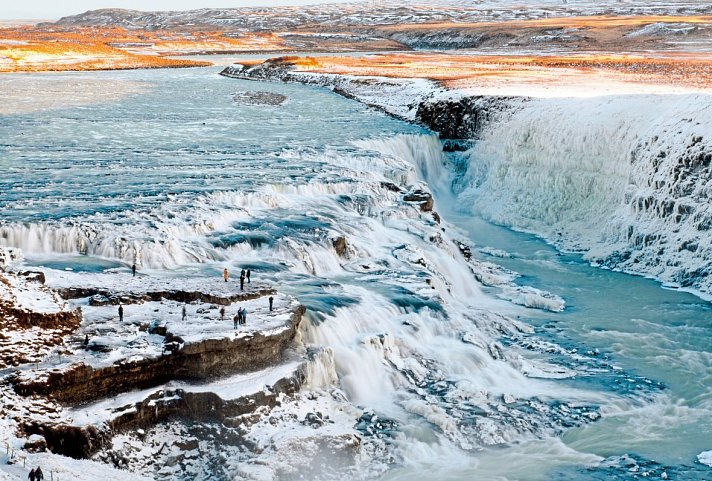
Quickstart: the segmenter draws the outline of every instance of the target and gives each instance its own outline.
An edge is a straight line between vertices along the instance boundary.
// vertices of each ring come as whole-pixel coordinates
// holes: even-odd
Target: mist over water
[[[308,387],[345,409],[375,414],[382,422],[356,416],[346,428],[358,430],[372,456],[354,470],[316,472],[315,478],[454,479],[604,479],[607,472],[629,480],[643,472],[672,479],[705,479],[707,468],[694,464],[695,454],[710,448],[710,305],[690,295],[661,288],[652,281],[593,268],[574,255],[561,255],[538,239],[483,222],[451,191],[455,169],[434,135],[329,92],[305,86],[245,82],[219,77],[214,69],[50,75],[57,90],[80,80],[94,90],[86,98],[97,99],[105,84],[127,93],[113,101],[85,99],[50,110],[17,109],[0,117],[0,152],[6,175],[0,177],[0,244],[22,248],[27,266],[94,271],[123,270],[135,260],[143,272],[160,276],[219,275],[223,268],[251,267],[255,276],[275,281],[281,290],[297,296],[310,310],[300,336],[304,345],[323,350],[310,366]],[[533,292],[516,289],[526,285],[564,298],[564,312],[529,309],[506,299],[532,300]],[[433,192],[442,221],[401,200],[404,192],[419,189]],[[246,105],[234,102],[234,93],[257,90],[287,96],[284,105]],[[474,277],[486,271],[502,280],[508,275],[489,261],[521,274],[515,284],[480,284]],[[475,261],[468,262],[454,241],[471,245]],[[347,240],[346,252],[339,256],[332,244],[340,236]]]

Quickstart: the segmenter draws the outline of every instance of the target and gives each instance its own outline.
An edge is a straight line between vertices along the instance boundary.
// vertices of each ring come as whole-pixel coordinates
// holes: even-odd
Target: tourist
[[[241,274],[240,279],[240,289],[243,290],[244,290],[245,275],[243,270],[243,274]]]
[[[268,300],[269,300],[269,311],[272,312],[273,308],[273,304],[274,298],[273,296],[270,296]]]
[[[137,264],[133,263],[132,268],[132,274],[134,278],[136,274],[136,265]]]
[[[238,310],[238,323],[240,324],[244,323],[242,322],[243,318],[243,311],[242,307],[239,307]]]
[[[35,471],[35,479],[36,481],[40,481],[44,479],[43,473],[40,467],[38,466]]]
[[[33,469],[29,472],[28,479],[31,481],[35,481],[36,479],[36,474],[35,469]]]
[[[183,305],[182,310],[182,321],[185,321],[187,317],[187,310],[185,305]]]
[[[246,274],[247,282],[250,283],[251,270],[248,268],[246,272]]]
[[[243,308],[242,311],[242,324],[246,324],[246,318],[247,312],[246,308]]]
[[[224,268],[223,275],[225,283],[226,282],[227,282],[229,277],[229,273],[227,268]]]
[[[124,310],[123,306],[120,303],[118,310],[118,311],[120,322],[123,322]]]
[[[233,319],[234,323],[234,329],[237,329],[238,325],[240,322],[240,311],[237,312],[239,313],[235,315]]]
[[[241,270],[240,275],[241,277],[246,276],[246,272],[244,268],[242,269]]]
[[[84,344],[84,348],[87,349],[89,343],[89,339],[88,334],[85,335]]]
[[[219,312],[220,312],[221,320],[224,320],[225,314],[225,308],[226,307],[222,306]]]

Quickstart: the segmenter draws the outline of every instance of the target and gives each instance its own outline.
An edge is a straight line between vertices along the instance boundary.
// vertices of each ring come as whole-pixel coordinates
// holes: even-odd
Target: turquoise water
[[[444,278],[470,275],[465,267],[456,267],[420,233],[422,220],[403,214],[380,181],[414,182],[405,158],[384,157],[357,140],[392,139],[401,146],[419,149],[427,132],[319,88],[240,81],[217,76],[218,68],[203,69],[5,76],[0,82],[5,107],[0,122],[0,241],[23,249],[27,265],[95,272],[122,270],[137,260],[142,271],[170,271],[177,275],[220,274],[223,265],[248,266],[297,296],[311,309],[314,331],[307,340],[335,341],[337,370],[351,402],[362,406],[371,403],[397,418],[402,430],[394,451],[404,453],[386,476],[395,479],[633,479],[645,472],[652,477],[686,480],[712,478],[710,469],[695,463],[696,454],[712,448],[712,329],[710,304],[687,293],[664,289],[654,281],[590,267],[577,256],[559,253],[539,239],[487,223],[456,208],[459,200],[447,189],[436,190],[436,207],[447,223],[460,229],[477,245],[501,248],[511,256],[494,258],[475,251],[476,256],[521,273],[517,283],[537,287],[564,297],[568,305],[563,313],[551,313],[509,306],[506,312],[535,327],[534,337],[502,340],[505,345],[571,368],[577,376],[547,383],[548,390],[575,388],[610,396],[611,401],[591,408],[546,401],[512,415],[511,423],[532,421],[517,440],[479,450],[462,450],[421,417],[400,411],[400,395],[437,404],[442,386],[429,380],[406,394],[402,384],[383,382],[384,359],[364,348],[374,339],[397,338],[403,352],[415,352],[413,359],[433,357],[431,374],[449,381],[470,367],[452,353],[461,344],[456,331],[412,333],[408,325],[448,323],[466,311],[418,290],[428,273],[403,261],[403,246],[412,245],[431,256]],[[243,105],[233,101],[234,93],[250,89],[286,95],[283,106]],[[357,261],[346,265],[330,251],[330,235],[348,233]],[[443,402],[462,433],[472,432],[467,416]],[[559,346],[562,351],[530,350],[522,343],[543,341]],[[603,417],[595,422],[582,421],[578,408],[587,413],[596,409]],[[15,87],[28,84],[44,87],[31,93]],[[483,373],[474,369],[466,374],[477,380]],[[487,360],[485,367],[497,372],[497,364]],[[391,405],[376,400],[395,397]],[[526,378],[511,382],[526,387]]]

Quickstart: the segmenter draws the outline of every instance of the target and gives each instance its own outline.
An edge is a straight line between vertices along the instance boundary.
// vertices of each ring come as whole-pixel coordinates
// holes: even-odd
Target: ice
[[[705,451],[697,455],[697,461],[702,464],[712,467],[712,451]]]

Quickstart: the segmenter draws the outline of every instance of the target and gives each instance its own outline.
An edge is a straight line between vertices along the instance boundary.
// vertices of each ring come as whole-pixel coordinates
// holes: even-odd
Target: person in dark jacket
[[[250,281],[251,271],[250,269],[249,269],[247,269],[246,274],[246,278],[248,283],[252,282]]]
[[[220,311],[221,320],[224,320],[225,314],[225,306],[221,306],[219,313]]]
[[[183,305],[182,310],[182,321],[185,321],[187,317],[187,310],[185,305]]]
[[[238,314],[235,315],[233,319],[234,323],[234,329],[237,329],[238,325],[240,322],[240,315],[238,310]]]
[[[269,311],[272,312],[273,308],[273,304],[274,298],[275,297],[271,296],[268,298],[269,302]]]
[[[242,311],[242,324],[246,324],[246,318],[247,312],[246,308],[243,308]]]
[[[31,481],[35,481],[36,479],[36,474],[35,469],[33,469],[29,472],[28,479]]]
[[[137,264],[133,263],[132,268],[132,274],[134,278],[136,274],[136,265]]]
[[[241,290],[244,290],[245,275],[243,272],[240,277],[240,286]]]
[[[124,310],[123,306],[120,303],[118,310],[118,311],[120,322],[123,322]]]
[[[36,481],[40,481],[44,479],[43,473],[40,467],[38,466],[35,471],[35,479]]]

